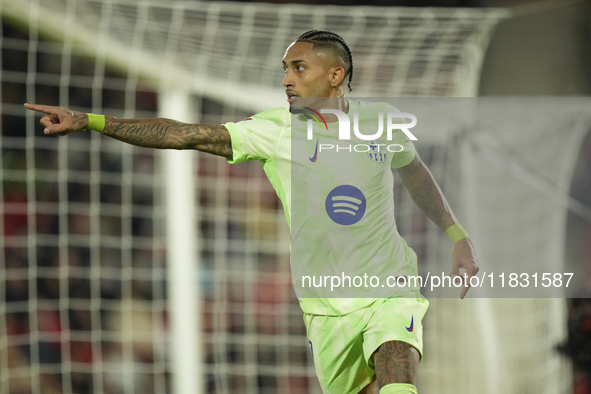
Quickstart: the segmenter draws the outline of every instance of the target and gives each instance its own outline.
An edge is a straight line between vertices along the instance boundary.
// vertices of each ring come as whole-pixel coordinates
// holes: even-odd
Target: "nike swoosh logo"
[[[311,162],[315,162],[317,161],[318,145],[318,138],[317,140],[315,152],[313,157],[309,157],[309,159]]]
[[[408,332],[413,332],[414,318],[414,316],[411,316],[411,322],[410,327],[405,327]]]

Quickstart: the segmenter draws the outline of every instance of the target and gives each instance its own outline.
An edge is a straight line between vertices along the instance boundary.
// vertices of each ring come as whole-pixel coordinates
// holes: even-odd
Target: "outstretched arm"
[[[138,146],[163,149],[195,149],[205,152],[225,157],[232,157],[232,148],[229,131],[222,125],[210,124],[190,124],[164,118],[144,119],[120,119],[109,116],[105,116],[105,126],[101,134]],[[44,132],[48,134],[66,135],[73,132],[84,130],[88,128],[88,114],[59,107],[25,104],[25,108],[46,114],[41,118],[40,123],[45,127]]]
[[[409,191],[413,199],[417,205],[441,230],[445,231],[451,226],[458,223],[453,213],[434,178],[429,170],[417,154],[411,163],[404,167],[397,169],[405,186]],[[460,276],[459,268],[464,268],[466,271],[468,286],[464,286],[459,297],[463,299],[469,288],[469,279],[477,273],[479,269],[477,263],[473,245],[469,238],[465,238],[456,242],[453,249],[451,257],[452,270],[451,276]]]

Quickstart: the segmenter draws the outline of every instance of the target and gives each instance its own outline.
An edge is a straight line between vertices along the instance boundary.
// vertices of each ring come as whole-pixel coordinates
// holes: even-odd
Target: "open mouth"
[[[293,103],[297,98],[297,95],[295,93],[291,92],[288,91],[287,93],[286,91],[287,97],[288,95],[287,100],[289,103]]]

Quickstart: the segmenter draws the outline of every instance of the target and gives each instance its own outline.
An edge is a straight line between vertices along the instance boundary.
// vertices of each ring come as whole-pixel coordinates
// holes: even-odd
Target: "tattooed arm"
[[[457,222],[453,213],[430,171],[421,160],[417,153],[412,162],[406,166],[398,169],[398,172],[405,186],[409,191],[413,199],[417,205],[440,229],[444,231],[450,226]]]
[[[195,149],[220,156],[232,157],[232,150],[229,131],[223,125],[207,124],[189,124],[164,118],[146,119],[120,119],[107,116],[103,134],[108,136],[138,146],[165,149]],[[66,135],[72,132],[84,130],[88,127],[88,114],[57,107],[38,105],[25,104],[25,108],[45,113],[39,122],[45,127],[44,132],[48,134]]]
[[[208,124],[189,124],[173,120],[160,118],[152,119],[119,119],[112,117],[106,117],[106,125],[103,134],[122,141],[139,146],[166,149],[195,149],[221,156],[232,157],[232,150],[229,131],[222,125]]]
[[[429,170],[417,154],[411,163],[404,167],[398,169],[399,174],[405,186],[409,191],[413,199],[417,205],[440,229],[444,231],[450,226],[458,222],[457,221],[443,194]],[[479,269],[476,263],[476,259],[473,245],[469,238],[465,238],[455,243],[452,253],[452,267],[451,276],[460,276],[459,268],[464,268],[468,279],[477,273]],[[460,299],[464,297],[470,286],[464,286],[460,294]]]

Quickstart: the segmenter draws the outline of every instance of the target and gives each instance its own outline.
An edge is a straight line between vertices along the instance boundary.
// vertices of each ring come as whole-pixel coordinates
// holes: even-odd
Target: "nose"
[[[294,83],[292,77],[292,73],[289,71],[291,70],[287,70],[284,77],[282,85],[285,87],[293,87],[294,85]]]

